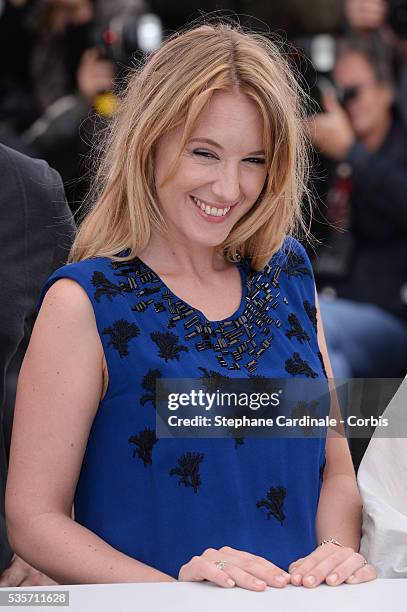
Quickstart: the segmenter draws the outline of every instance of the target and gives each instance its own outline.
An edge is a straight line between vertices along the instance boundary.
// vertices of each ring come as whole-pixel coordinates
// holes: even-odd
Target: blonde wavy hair
[[[133,259],[147,246],[153,229],[165,233],[165,224],[155,192],[154,159],[155,149],[159,139],[171,129],[183,125],[183,136],[179,154],[165,180],[175,172],[182,152],[191,135],[199,115],[216,91],[239,90],[255,102],[263,119],[264,143],[268,173],[263,190],[253,208],[237,222],[224,242],[218,247],[230,261],[250,257],[252,267],[259,271],[282,245],[285,235],[296,235],[300,228],[305,229],[301,211],[301,205],[308,178],[308,142],[303,126],[303,92],[277,43],[258,33],[246,32],[233,22],[205,23],[173,35],[152,55],[129,75],[126,87],[119,99],[118,109],[111,121],[104,149],[91,191],[90,210],[79,229],[69,257],[70,262],[101,256],[116,259],[119,253],[129,248],[125,260]]]

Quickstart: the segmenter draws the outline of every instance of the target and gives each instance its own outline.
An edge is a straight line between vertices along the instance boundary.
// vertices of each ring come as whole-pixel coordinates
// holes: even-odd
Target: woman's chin
[[[224,242],[228,235],[228,233],[224,232],[220,232],[216,235],[210,236],[203,234],[198,233],[194,234],[189,234],[188,240],[191,244],[191,248],[193,244],[200,247],[213,248],[218,247]]]

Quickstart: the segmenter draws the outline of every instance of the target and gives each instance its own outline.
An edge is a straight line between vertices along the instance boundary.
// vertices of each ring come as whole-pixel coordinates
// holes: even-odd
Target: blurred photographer
[[[320,303],[333,370],[337,377],[396,377],[405,372],[407,360],[407,134],[401,122],[392,112],[394,94],[389,70],[386,61],[367,40],[356,39],[341,42],[333,75],[337,89],[342,95],[342,106],[331,91],[324,94],[325,112],[315,116],[310,122],[311,137],[316,148],[330,160],[330,175],[327,187],[327,217],[333,227],[327,243],[320,249],[315,261],[315,271],[321,296]]]
[[[137,49],[138,25],[146,10],[145,0],[50,0],[10,0],[14,3],[15,21],[20,21],[20,30],[30,34],[31,50],[27,55],[28,71],[31,81],[30,91],[31,107],[35,108],[35,116],[28,126],[22,121],[15,123],[16,105],[9,105],[9,116],[2,119],[11,129],[0,129],[0,140],[30,155],[44,158],[62,174],[71,208],[75,211],[87,190],[87,180],[78,181],[88,172],[83,161],[89,151],[94,133],[99,127],[94,118],[107,116],[112,112],[114,103],[113,89],[119,66],[125,65]],[[132,32],[125,31],[128,24],[136,32],[131,39]],[[124,44],[130,38],[129,48],[124,48]],[[19,100],[24,104],[25,95],[20,95]]]
[[[386,0],[346,0],[345,8],[348,21],[353,28],[360,30],[368,30],[378,28],[384,24],[387,10],[387,4]]]
[[[362,33],[376,32],[378,36],[383,38],[391,49],[393,68],[396,85],[396,99],[405,124],[407,126],[407,0],[346,0],[345,9],[346,16],[350,26],[354,29]]]

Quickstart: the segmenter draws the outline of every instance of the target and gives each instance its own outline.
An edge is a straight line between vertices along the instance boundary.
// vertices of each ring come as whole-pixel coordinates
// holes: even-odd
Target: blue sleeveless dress
[[[66,278],[76,281],[86,292],[92,304],[109,371],[108,389],[98,408],[90,433],[75,496],[75,519],[121,552],[175,577],[183,564],[209,547],[218,548],[226,545],[264,557],[286,570],[291,562],[310,553],[317,546],[315,523],[325,457],[325,438],[273,439],[157,439],[155,432],[155,383],[158,378],[196,378],[220,375],[234,377],[325,378],[325,373],[317,340],[313,274],[309,260],[302,246],[292,238],[287,238],[282,248],[261,271],[254,272],[246,261],[239,263],[243,289],[241,305],[233,315],[221,321],[208,322],[203,314],[173,294],[155,272],[137,258],[130,262],[113,262],[107,258],[93,258],[59,268],[47,281],[42,296],[57,279]]]

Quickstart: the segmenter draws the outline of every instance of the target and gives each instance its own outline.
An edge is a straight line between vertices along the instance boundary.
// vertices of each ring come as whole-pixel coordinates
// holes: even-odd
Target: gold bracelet
[[[337,546],[342,547],[346,547],[338,541],[334,539],[328,539],[330,540],[324,539],[319,544],[319,546],[323,546],[325,544],[331,543]],[[361,555],[363,559],[363,567],[368,564],[368,561]]]
[[[332,538],[333,539],[326,539],[322,540],[319,544],[319,546],[321,546],[325,544],[331,543],[337,546],[342,547],[346,547],[338,541]]]

